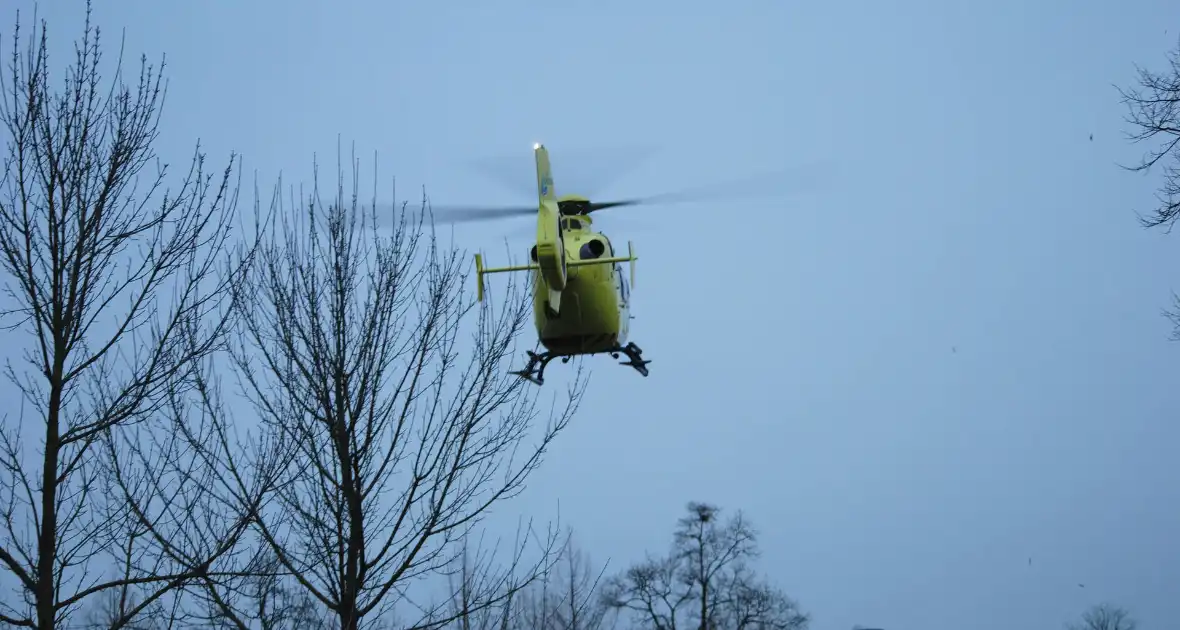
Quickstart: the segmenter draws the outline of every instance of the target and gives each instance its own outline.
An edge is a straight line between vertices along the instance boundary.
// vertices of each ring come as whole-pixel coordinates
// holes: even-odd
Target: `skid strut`
[[[525,368],[510,373],[530,381],[538,385],[543,385],[544,379],[544,371],[549,362],[559,357],[563,363],[568,363],[574,355],[559,355],[548,352],[537,353],[532,351],[526,351],[529,361]],[[618,346],[607,351],[614,359],[618,359],[620,354],[626,355],[628,361],[621,361],[620,365],[631,366],[645,378],[650,374],[646,366],[652,361],[643,358],[641,349],[635,343],[629,343],[624,346]],[[581,353],[585,354],[600,354],[598,353]]]
[[[646,378],[649,374],[646,365],[652,361],[642,359],[642,351],[638,346],[633,343],[628,344],[611,353],[612,358],[619,359],[619,353],[625,354],[629,360],[624,362],[620,362],[621,365],[626,365],[632,367]]]

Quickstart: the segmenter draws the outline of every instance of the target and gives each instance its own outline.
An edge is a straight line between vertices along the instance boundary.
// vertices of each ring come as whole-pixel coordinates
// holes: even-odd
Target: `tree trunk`
[[[63,392],[64,360],[57,351],[54,361],[46,423],[45,446],[42,475],[41,509],[42,515],[38,546],[38,570],[36,580],[36,596],[37,624],[39,630],[51,630],[55,629],[56,597],[56,587],[57,515],[57,481],[60,446],[60,416]]]

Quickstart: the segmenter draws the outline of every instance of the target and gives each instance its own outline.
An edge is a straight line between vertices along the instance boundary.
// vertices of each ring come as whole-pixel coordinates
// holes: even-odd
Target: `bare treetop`
[[[1136,129],[1128,135],[1135,143],[1152,141],[1156,144],[1146,152],[1138,164],[1131,168],[1135,171],[1145,171],[1152,168],[1162,160],[1167,160],[1163,166],[1163,182],[1157,195],[1158,205],[1151,216],[1141,219],[1146,227],[1165,225],[1170,228],[1180,215],[1180,46],[1167,54],[1168,68],[1157,73],[1144,68],[1137,68],[1138,77],[1137,84],[1133,89],[1118,89],[1128,109],[1126,121]]]
[[[805,630],[809,623],[809,616],[801,611],[793,600],[758,577],[749,565],[758,555],[755,532],[740,513],[725,522],[720,521],[720,508],[706,504],[694,502],[687,505],[687,514],[679,519],[671,552],[665,557],[650,557],[608,581],[603,590],[603,603],[613,608],[630,612],[644,626],[659,630],[721,630]]]
[[[1125,609],[1111,604],[1099,604],[1086,611],[1078,622],[1067,624],[1067,630],[1135,630],[1137,625]]]

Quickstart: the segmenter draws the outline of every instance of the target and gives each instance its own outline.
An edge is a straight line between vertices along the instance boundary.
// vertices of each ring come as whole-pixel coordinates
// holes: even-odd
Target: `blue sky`
[[[266,190],[281,171],[288,182],[309,181],[313,152],[332,170],[337,140],[355,142],[367,173],[375,150],[382,183],[396,175],[400,197],[414,198],[423,185],[435,203],[517,203],[528,198],[468,167],[478,157],[518,155],[523,194],[530,192],[533,141],[549,145],[559,194],[573,154],[598,147],[645,146],[659,150],[597,195],[651,194],[777,168],[827,164],[823,185],[780,200],[621,209],[596,220],[615,242],[633,239],[641,252],[631,334],[652,361],[650,379],[596,358],[589,400],[514,510],[548,516],[556,506],[590,554],[617,567],[664,547],[686,501],[702,500],[745,511],[762,533],[764,571],[814,615],[813,630],[845,630],[855,624],[910,630],[1056,627],[1100,600],[1124,604],[1149,629],[1180,619],[1180,500],[1176,387],[1180,353],[1160,312],[1179,283],[1177,238],[1139,228],[1134,211],[1149,212],[1158,179],[1119,170],[1143,149],[1126,144],[1116,85],[1134,80],[1133,63],[1159,67],[1180,33],[1173,4],[1164,2],[770,2],[582,2],[410,3],[211,0],[191,3],[100,3],[95,16],[111,42],[124,25],[129,54],[168,55],[170,84],[158,152],[182,164],[198,137],[215,161],[235,149]],[[503,238],[524,253],[530,224],[527,219],[456,229],[456,243],[501,257]],[[58,52],[80,32],[79,2],[41,5]],[[13,3],[7,3],[2,32],[8,50]],[[562,365],[554,364],[546,376],[560,387]],[[27,18],[33,3],[16,0]]]

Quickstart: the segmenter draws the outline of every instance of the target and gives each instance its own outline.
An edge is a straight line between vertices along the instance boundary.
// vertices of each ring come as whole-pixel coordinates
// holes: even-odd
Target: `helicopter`
[[[628,242],[627,256],[618,256],[610,240],[604,233],[593,230],[590,213],[607,208],[638,204],[641,200],[593,202],[582,195],[556,195],[547,147],[537,142],[534,148],[538,197],[538,206],[476,210],[480,219],[536,212],[537,217],[536,242],[529,250],[529,264],[500,267],[484,267],[482,255],[476,252],[477,300],[484,301],[485,275],[527,271],[532,275],[534,320],[539,342],[546,349],[541,352],[527,351],[528,363],[524,368],[510,373],[543,386],[545,367],[558,357],[566,364],[575,356],[609,354],[617,360],[621,354],[628,358],[620,364],[630,366],[645,377],[649,375],[647,366],[651,361],[643,358],[641,348],[629,340],[630,304],[631,289],[635,284],[635,264],[638,259],[633,243]],[[623,274],[622,263],[629,263],[629,278]]]
[[[650,360],[643,357],[642,349],[629,339],[631,292],[634,286],[637,256],[634,244],[628,240],[626,255],[620,255],[604,232],[594,230],[591,213],[610,208],[664,202],[692,201],[706,198],[710,193],[700,190],[621,200],[598,202],[577,194],[557,195],[548,150],[542,143],[534,143],[538,204],[495,208],[436,208],[456,221],[481,220],[536,215],[536,243],[530,248],[528,264],[485,268],[482,254],[475,253],[478,301],[483,302],[486,274],[528,272],[532,275],[534,321],[541,352],[526,351],[529,363],[522,369],[510,373],[543,386],[545,368],[552,360],[560,358],[564,364],[578,356],[606,354],[617,360],[623,354],[627,360],[619,363],[631,367],[644,377],[648,377]],[[731,186],[713,191],[731,200],[737,196]],[[746,184],[745,194],[757,194],[757,187]],[[629,274],[624,274],[623,263],[629,264]]]

